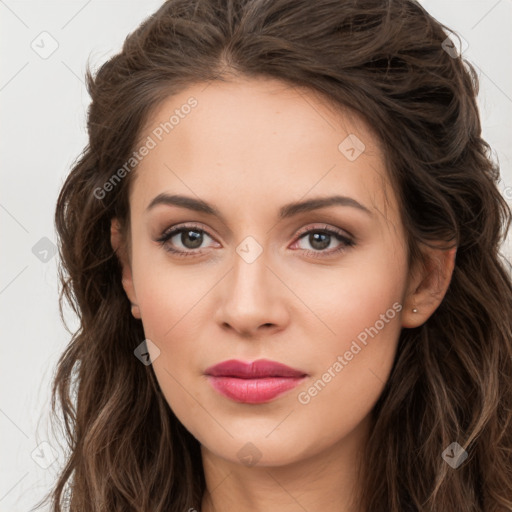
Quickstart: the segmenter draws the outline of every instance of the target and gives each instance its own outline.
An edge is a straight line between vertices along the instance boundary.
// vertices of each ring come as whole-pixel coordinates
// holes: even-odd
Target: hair
[[[122,50],[102,65],[93,76],[88,65],[85,80],[92,100],[87,114],[88,144],[75,162],[59,194],[55,216],[61,262],[60,316],[66,298],[81,322],[57,364],[52,389],[52,412],[67,442],[69,454],[51,494],[52,511],[182,511],[200,508],[205,486],[199,443],[181,424],[165,400],[151,366],[140,365],[133,352],[144,338],[143,323],[130,315],[130,303],[122,287],[121,265],[110,243],[111,219],[118,218],[126,237],[129,229],[129,189],[137,170],[129,173],[102,198],[95,194],[130,157],[150,115],[162,101],[196,83],[240,77],[277,79],[294,87],[304,87],[337,106],[362,116],[382,145],[386,168],[398,199],[407,238],[408,264],[428,265],[425,247],[457,248],[455,265],[449,287],[440,305],[421,327],[402,329],[391,374],[372,412],[372,427],[363,460],[361,510],[383,512],[464,510],[493,512],[512,511],[512,283],[500,251],[511,221],[511,211],[498,189],[499,166],[482,134],[477,104],[478,80],[476,70],[463,56],[448,53],[443,43],[452,32],[411,0],[168,0],[125,39]],[[455,470],[444,461],[441,453],[455,440],[467,451],[467,459]]]

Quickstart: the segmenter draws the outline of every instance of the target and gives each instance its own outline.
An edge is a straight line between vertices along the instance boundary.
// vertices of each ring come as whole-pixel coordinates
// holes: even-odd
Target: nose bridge
[[[235,253],[233,257],[233,269],[231,277],[231,293],[239,306],[245,303],[248,305],[258,306],[258,302],[264,300],[268,303],[268,275],[270,272],[267,266],[270,262],[268,248],[259,243],[254,237],[248,235],[235,249]]]
[[[278,285],[278,280],[270,269],[272,265],[269,249],[257,241],[255,237],[248,236],[234,248],[232,271],[226,277],[226,281],[222,289],[222,294],[217,312],[220,322],[229,325],[236,330],[249,332],[267,324],[281,324],[285,320],[283,316],[285,309],[280,301],[280,295],[282,291]]]

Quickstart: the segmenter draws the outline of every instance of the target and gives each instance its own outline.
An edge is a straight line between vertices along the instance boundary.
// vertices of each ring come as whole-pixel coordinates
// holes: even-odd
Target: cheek
[[[204,410],[199,404],[208,402],[198,394],[197,386],[200,375],[200,356],[204,357],[205,351],[198,346],[198,341],[204,339],[204,315],[201,311],[202,301],[215,282],[210,278],[211,282],[189,274],[181,269],[168,269],[164,272],[160,271],[146,272],[139,275],[139,285],[137,289],[137,298],[140,307],[145,337],[155,343],[159,350],[159,356],[152,361],[153,370],[166,401],[175,414],[196,439],[201,436],[201,422],[197,425],[194,418],[203,418]]]
[[[145,337],[155,343],[161,352],[153,364],[155,373],[169,402],[176,400],[183,391],[175,381],[185,384],[198,377],[202,367],[200,363],[205,356],[207,347],[211,345],[204,333],[211,321],[211,313],[204,308],[208,305],[209,296],[218,280],[218,276],[204,268],[189,266],[172,266],[167,261],[150,262],[149,258],[140,257],[140,261],[147,262],[140,266],[134,276],[137,299],[141,313]],[[168,396],[169,392],[176,396]]]
[[[302,293],[309,293],[309,303],[314,304],[312,308],[327,329],[312,319],[309,325],[303,324],[301,328],[307,335],[310,346],[303,346],[314,373],[307,386],[300,390],[305,392],[297,397],[300,404],[320,415],[322,410],[332,404],[343,404],[341,409],[333,409],[332,414],[337,421],[348,413],[359,419],[369,411],[379,397],[392,368],[401,329],[402,298],[405,281],[405,270],[399,257],[392,261],[384,255],[373,255],[369,262],[362,261],[340,272],[337,278],[322,288],[304,287]],[[324,333],[318,343],[312,348],[311,341],[320,327]]]
[[[296,317],[291,320],[292,324],[298,324],[299,328],[306,334],[303,339],[311,344],[314,339],[321,337],[323,351],[315,355],[315,359],[322,359],[322,353],[344,352],[350,348],[351,341],[359,337],[364,344],[365,337],[370,337],[369,330],[380,339],[394,340],[400,332],[401,306],[406,280],[406,272],[402,254],[377,249],[348,258],[342,267],[317,270],[299,278],[291,271],[287,277],[297,295],[302,298],[308,309],[299,315],[299,309],[295,311]],[[388,344],[383,342],[379,345],[383,350]]]
[[[196,306],[206,299],[207,294],[215,284],[215,279],[212,273],[199,266],[173,264],[169,262],[168,257],[162,248],[157,251],[150,250],[140,254],[138,258],[138,266],[134,257],[134,284],[141,313],[146,336],[169,344],[175,336],[176,329],[181,330],[184,324],[189,328],[200,323],[194,320],[200,313]]]
[[[369,288],[353,287],[347,279],[347,287],[331,293],[331,308],[326,307],[323,318],[336,334],[324,335],[321,341],[321,348],[309,349],[308,361],[312,361],[311,378],[294,394],[298,422],[307,425],[308,431],[321,433],[321,439],[317,443],[317,448],[327,447],[356,428],[363,419],[368,416],[381,395],[392,368],[401,329],[401,298],[398,287],[381,278],[374,277]],[[339,304],[334,312],[332,304]]]

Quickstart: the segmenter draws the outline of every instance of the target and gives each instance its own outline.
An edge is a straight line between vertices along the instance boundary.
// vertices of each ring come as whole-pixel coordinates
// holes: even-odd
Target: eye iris
[[[312,247],[316,249],[320,250],[324,249],[328,247],[330,242],[330,235],[325,233],[320,233],[316,232],[318,233],[313,233],[309,235],[309,243],[310,241]],[[319,240],[322,238],[323,236],[323,240]]]
[[[197,231],[190,230],[182,231],[181,237],[181,241],[186,248],[193,249],[200,247],[202,243],[203,239],[203,234]],[[186,237],[192,240],[192,244],[186,243]]]

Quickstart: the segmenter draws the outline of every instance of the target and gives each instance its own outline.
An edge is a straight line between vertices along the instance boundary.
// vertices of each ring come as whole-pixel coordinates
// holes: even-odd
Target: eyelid
[[[345,238],[349,238],[355,242],[356,238],[348,231],[325,223],[314,223],[313,222],[314,226],[308,225],[300,229],[296,234],[297,239],[302,235],[311,231],[324,231],[333,232]]]
[[[179,223],[171,226],[163,230],[156,240],[157,241],[162,241],[166,239],[172,233],[187,229],[200,231],[206,233],[210,238],[214,238],[209,233],[209,232],[198,224],[193,222],[189,223]]]

